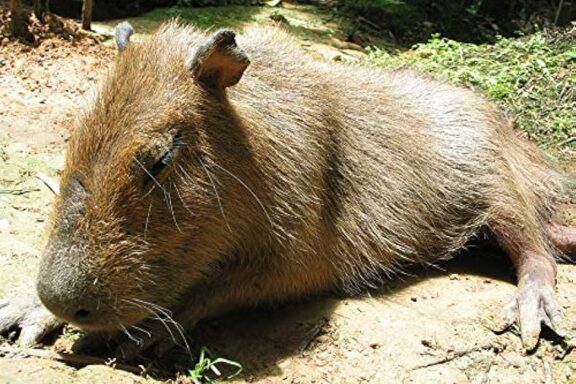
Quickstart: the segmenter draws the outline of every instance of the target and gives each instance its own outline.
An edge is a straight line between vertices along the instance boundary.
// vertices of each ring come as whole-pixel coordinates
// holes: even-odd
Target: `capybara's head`
[[[169,23],[144,43],[129,43],[132,27],[122,23],[117,30],[118,57],[97,95],[80,117],[70,139],[49,240],[41,261],[37,285],[39,296],[47,308],[63,319],[88,330],[111,330],[134,324],[150,316],[160,308],[174,305],[220,263],[232,232],[226,229],[235,214],[232,202],[226,206],[228,217],[223,214],[222,199],[233,199],[234,190],[226,187],[226,181],[236,177],[238,166],[250,156],[242,143],[241,123],[227,103],[226,88],[237,84],[249,64],[246,54],[237,46],[234,32],[222,31],[207,35],[192,28]],[[228,175],[225,180],[215,175]]]

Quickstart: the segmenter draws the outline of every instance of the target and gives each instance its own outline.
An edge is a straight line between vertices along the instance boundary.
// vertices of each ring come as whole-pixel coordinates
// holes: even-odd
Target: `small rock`
[[[421,342],[422,345],[428,348],[433,348],[433,342],[431,340],[427,339],[422,339]]]

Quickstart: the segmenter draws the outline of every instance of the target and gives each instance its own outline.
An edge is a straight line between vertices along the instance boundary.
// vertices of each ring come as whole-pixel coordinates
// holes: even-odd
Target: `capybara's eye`
[[[182,144],[181,139],[181,133],[177,132],[174,136],[172,141],[169,147],[165,153],[159,158],[145,174],[145,179],[144,184],[146,185],[160,174],[167,166],[171,164],[178,148]]]

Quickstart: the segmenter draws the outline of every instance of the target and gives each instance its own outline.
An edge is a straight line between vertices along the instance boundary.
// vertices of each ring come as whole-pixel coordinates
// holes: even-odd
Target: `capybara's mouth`
[[[71,324],[85,331],[98,332],[107,332],[120,331],[135,325],[143,321],[147,318],[147,314],[141,313],[117,313],[105,312],[107,313],[89,314],[80,314],[86,317],[78,316],[73,319],[63,319]]]

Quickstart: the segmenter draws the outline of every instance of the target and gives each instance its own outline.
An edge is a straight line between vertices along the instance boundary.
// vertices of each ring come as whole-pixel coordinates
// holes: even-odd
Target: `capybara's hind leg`
[[[576,227],[568,227],[556,224],[551,224],[548,229],[549,229],[549,235],[551,240],[558,250],[559,250],[566,255],[571,257],[576,258]]]
[[[504,331],[515,323],[519,326],[523,345],[527,351],[531,351],[537,346],[540,334],[542,321],[559,335],[563,336],[559,326],[561,318],[561,312],[554,296],[554,290],[556,275],[556,263],[554,257],[543,247],[526,235],[521,228],[508,223],[508,225],[493,225],[492,229],[498,240],[516,267],[518,286],[515,296],[504,309],[501,321],[497,326],[497,330]]]

